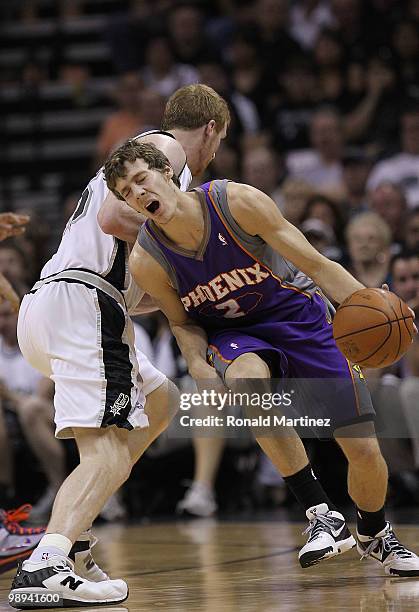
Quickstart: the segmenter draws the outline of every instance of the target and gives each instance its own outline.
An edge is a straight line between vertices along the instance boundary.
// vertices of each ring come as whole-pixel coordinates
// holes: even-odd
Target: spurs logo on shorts
[[[121,393],[120,393],[118,397],[110,409],[110,411],[114,416],[119,415],[120,415],[121,410],[123,410],[127,405],[130,399],[128,395]]]

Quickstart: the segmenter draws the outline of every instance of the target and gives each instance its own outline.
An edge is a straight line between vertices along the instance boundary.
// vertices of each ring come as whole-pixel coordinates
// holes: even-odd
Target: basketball
[[[338,347],[348,360],[361,366],[369,368],[379,368],[388,366],[400,359],[410,347],[414,333],[413,324],[413,316],[406,303],[393,293],[382,289],[374,288],[367,288],[355,292],[342,303],[337,310],[333,323],[333,334]]]

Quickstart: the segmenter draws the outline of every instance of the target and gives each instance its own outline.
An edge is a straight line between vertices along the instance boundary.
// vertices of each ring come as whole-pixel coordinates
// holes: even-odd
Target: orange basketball
[[[345,356],[352,362],[368,368],[380,368],[390,365],[400,359],[409,348],[414,334],[413,324],[413,316],[408,307],[397,295],[382,289],[374,288],[367,288],[355,292],[340,305],[333,320],[333,334],[338,347]]]

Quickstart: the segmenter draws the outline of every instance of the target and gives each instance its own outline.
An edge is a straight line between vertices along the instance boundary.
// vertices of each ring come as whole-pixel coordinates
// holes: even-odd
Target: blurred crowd
[[[179,87],[194,82],[205,82],[227,99],[233,116],[228,134],[202,182],[214,178],[228,178],[253,185],[271,196],[287,219],[298,226],[314,246],[326,256],[343,264],[366,287],[379,287],[385,282],[419,314],[419,0],[231,0],[184,2],[173,0],[114,2],[100,36],[111,52],[112,72],[106,95],[107,111],[93,138],[92,175],[113,149],[130,136],[159,126],[166,99]],[[38,462],[38,471],[43,473],[42,487],[32,492],[41,516],[47,511],[71,460],[71,450],[52,437],[52,383],[40,379],[23,361],[16,342],[16,316],[5,304],[0,305],[0,485],[6,493],[0,497],[0,505],[24,495],[11,459],[21,452],[22,437]],[[390,501],[395,505],[419,505],[419,343],[416,339],[406,357],[389,369],[366,372],[379,419],[405,421],[406,438],[381,440],[390,471]],[[58,237],[35,210],[26,210],[33,217],[25,235],[0,242],[0,268],[21,295],[32,285]],[[249,444],[227,444],[225,474],[243,474],[243,484],[235,494],[243,497],[243,506],[265,507],[267,503],[287,503],[283,484],[249,439]],[[66,60],[57,37],[52,58],[43,61],[41,53],[26,61],[18,80],[29,90],[49,81],[70,81],[78,105],[93,75],[91,65]],[[174,380],[186,377],[185,366],[164,317],[158,313],[138,319],[137,341],[157,367]],[[89,15],[87,0],[46,1],[30,0],[8,4],[8,24],[72,21]],[[153,445],[145,461],[155,488],[155,470],[162,476],[165,458],[170,456],[180,479],[193,477],[191,450],[167,437]],[[224,445],[218,442],[209,486],[212,512],[218,507],[213,489],[231,501],[231,487],[222,476],[216,479]],[[61,228],[75,207],[88,175],[81,175],[59,202]],[[341,454],[326,444],[308,441],[314,464],[325,470],[331,456],[343,466]],[[173,491],[173,505],[161,503],[157,494],[147,512],[173,509],[180,490]],[[128,499],[136,485],[130,485],[124,499],[132,514],[146,512]],[[108,516],[121,516],[126,512],[123,493]],[[3,87],[16,85],[16,76],[4,71]]]

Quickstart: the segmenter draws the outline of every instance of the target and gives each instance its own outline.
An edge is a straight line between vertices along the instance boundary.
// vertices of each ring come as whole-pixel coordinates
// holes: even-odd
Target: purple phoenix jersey
[[[331,322],[333,309],[314,282],[291,263],[277,253],[260,237],[247,234],[235,221],[229,209],[227,195],[227,180],[208,182],[197,189],[204,216],[204,234],[199,250],[194,252],[175,246],[150,219],[142,226],[138,242],[165,270],[178,293],[188,315],[207,331],[209,344],[208,359],[222,377],[231,361],[245,353],[257,353],[267,362],[274,376],[309,379],[347,379],[351,384],[351,397],[347,409],[338,411],[339,418],[334,414],[336,426],[372,418],[373,410],[367,389],[359,368],[350,365],[337,348],[333,338]]]

